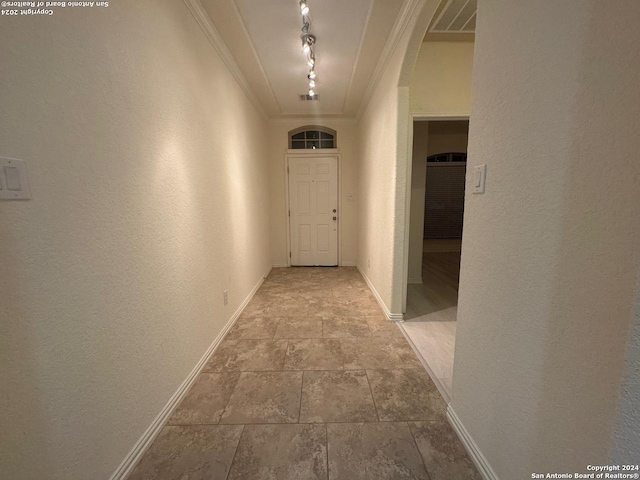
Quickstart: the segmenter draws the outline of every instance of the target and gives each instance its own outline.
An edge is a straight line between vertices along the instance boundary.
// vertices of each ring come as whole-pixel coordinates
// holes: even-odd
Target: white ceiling
[[[316,115],[355,116],[403,2],[399,0],[308,0],[311,22],[311,31],[317,38],[315,49],[318,78],[316,90],[319,101],[300,101],[298,95],[306,93],[308,86],[306,60],[301,48],[300,36],[302,23],[297,0],[202,0],[203,6],[249,84],[270,117],[290,117]]]

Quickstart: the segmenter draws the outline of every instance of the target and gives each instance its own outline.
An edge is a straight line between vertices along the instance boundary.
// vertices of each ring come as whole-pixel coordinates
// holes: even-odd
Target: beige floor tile
[[[248,318],[265,317],[269,317],[270,315],[269,311],[273,303],[265,300],[257,299],[251,301],[244,309],[242,312],[241,319]]]
[[[367,370],[367,374],[380,420],[385,421],[435,420],[445,420],[446,412],[446,404],[439,392],[424,369],[400,369],[398,370]]]
[[[289,341],[284,366],[284,370],[343,370],[343,363],[340,342],[335,339],[299,339]]]
[[[284,363],[288,340],[278,339],[272,340],[248,339],[235,341],[235,347],[222,362],[221,371],[278,371],[282,369]]]
[[[217,424],[227,404],[239,377],[240,373],[201,373],[187,394],[183,399],[166,424],[170,425],[211,424]]]
[[[366,369],[387,369],[410,368],[404,365],[398,352],[398,343],[393,341],[398,339],[392,339],[376,337],[361,337],[359,338],[341,338],[341,345],[345,369],[349,370]],[[416,368],[412,362],[408,362],[412,368]]]
[[[374,316],[366,316],[364,317],[372,332],[372,336],[387,337],[397,337],[402,338],[403,336],[402,332],[398,326],[397,322],[391,321],[384,315],[378,315]]]
[[[302,317],[307,316],[309,308],[309,301],[300,298],[299,299],[286,302],[277,303],[271,306],[268,313],[272,316],[285,317]]]
[[[347,372],[333,371],[311,372],[306,371],[304,375],[300,416],[300,422],[360,422],[369,421],[374,422],[378,420],[365,371],[351,371]]]
[[[317,298],[309,301],[308,314],[312,316],[327,317],[347,316],[353,314],[352,310],[342,302],[333,298]]]
[[[416,354],[408,343],[403,336],[398,338],[387,338],[388,342],[394,347],[396,353],[400,359],[403,368],[417,368],[422,369],[424,368],[420,362]]]
[[[236,387],[220,420],[220,424],[279,423],[296,423],[299,418],[300,397],[302,378],[302,372],[243,372],[238,381]]]
[[[369,297],[373,298],[369,289],[367,288],[358,288],[349,283],[349,285],[332,289],[332,295],[335,299],[340,300],[349,300],[353,301],[358,300],[365,300],[369,298]]]
[[[460,466],[457,449],[445,428],[447,424],[425,423],[444,419],[445,405],[400,330],[385,317],[359,272],[353,268],[275,268],[206,365],[202,374],[169,420],[170,424],[163,430],[141,462],[134,478],[216,479],[228,477],[234,479],[327,479],[327,427],[332,462],[328,470],[331,479],[426,479],[420,455],[406,423],[389,423],[402,419],[422,422],[412,424],[424,458],[433,465],[434,478],[466,478],[467,470]],[[239,440],[236,461],[230,463]]]
[[[429,480],[428,476],[410,430],[406,423],[385,423],[345,424],[327,424],[329,480]]]
[[[337,317],[333,317],[323,318],[323,336],[327,338],[366,337],[372,336],[372,332],[363,316],[339,316]]]
[[[384,313],[375,299],[371,298],[360,299],[356,298],[357,299],[345,299],[344,302],[345,306],[351,311],[351,314],[355,314],[359,315],[370,316],[383,315]]]
[[[227,334],[225,338],[229,340],[248,339],[272,339],[276,331],[279,320],[278,318],[262,317],[246,317],[242,315]]]
[[[261,480],[265,479],[310,480],[325,480],[327,476],[326,439],[326,429],[324,425],[247,425],[244,429],[229,476],[229,480]]]
[[[451,479],[470,480],[483,480],[468,455],[463,445],[447,421],[438,421],[436,422],[413,422],[409,424],[419,450],[422,456],[431,480],[447,480]]]
[[[299,298],[307,301],[312,300],[324,298],[332,298],[331,286],[325,285],[320,284],[313,287],[307,288],[302,289]]]
[[[241,425],[196,425],[192,426],[165,426],[127,480],[173,480],[178,479],[201,480],[225,480],[229,471],[243,429]]]
[[[270,304],[285,301],[296,300],[299,296],[300,290],[287,285],[271,284],[273,285],[263,285],[250,301],[259,304]]]
[[[230,340],[224,339],[221,343],[215,350],[203,369],[203,372],[221,372],[228,359],[233,353],[237,340]]]
[[[281,319],[275,333],[275,338],[322,338],[322,319],[317,317],[286,317]]]

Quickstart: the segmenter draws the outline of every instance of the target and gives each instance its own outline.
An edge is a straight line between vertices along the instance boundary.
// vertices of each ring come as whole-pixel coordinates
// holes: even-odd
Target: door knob
[[[333,209],[333,213],[336,213],[338,211],[335,209]]]
[[[333,218],[334,221],[338,219],[337,218],[335,215]]]

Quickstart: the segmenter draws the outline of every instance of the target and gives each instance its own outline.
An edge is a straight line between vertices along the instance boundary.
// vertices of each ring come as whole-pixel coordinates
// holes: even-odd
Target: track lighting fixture
[[[307,4],[307,0],[300,0],[299,4],[301,13],[303,17],[302,19],[301,38],[300,36],[303,51],[306,56],[309,69],[308,79],[309,81],[309,89],[308,94],[311,98],[316,95],[315,90],[317,75],[315,69],[315,59],[314,46],[316,42],[316,37],[310,33],[310,20],[308,16],[309,12],[309,8]]]

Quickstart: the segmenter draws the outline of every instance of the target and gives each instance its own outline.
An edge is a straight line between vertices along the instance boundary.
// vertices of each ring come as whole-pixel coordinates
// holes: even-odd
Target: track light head
[[[303,16],[305,16],[309,14],[309,8],[306,2],[306,0],[300,0],[299,4],[300,6],[300,11]]]
[[[317,38],[313,35],[308,33],[304,33],[301,37],[301,38],[303,45],[306,44],[310,46],[315,44]]]

